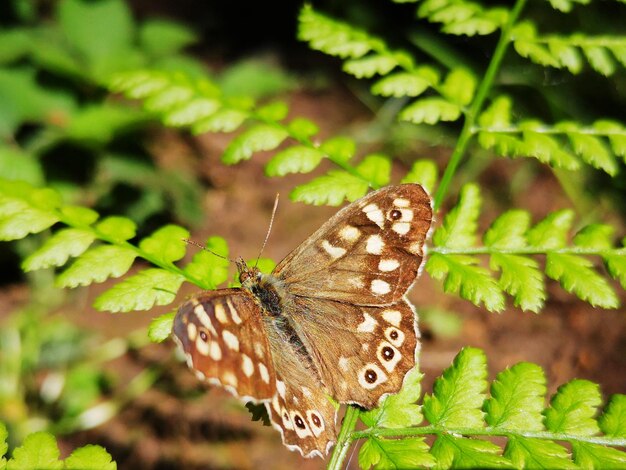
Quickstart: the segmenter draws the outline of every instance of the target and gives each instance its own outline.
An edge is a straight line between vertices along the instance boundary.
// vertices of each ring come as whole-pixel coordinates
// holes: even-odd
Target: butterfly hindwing
[[[432,216],[431,199],[422,187],[416,184],[405,184],[376,191],[341,210],[289,255],[276,268],[273,274],[284,281],[290,293],[303,297],[324,298],[360,305],[389,305],[400,300],[416,278],[423,258],[423,245],[431,224]]]

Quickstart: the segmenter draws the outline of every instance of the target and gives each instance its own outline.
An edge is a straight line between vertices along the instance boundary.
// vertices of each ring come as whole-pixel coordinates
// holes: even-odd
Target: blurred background
[[[343,133],[356,139],[363,150],[383,150],[395,158],[394,174],[403,174],[417,156],[432,158],[444,169],[459,129],[453,125],[435,128],[395,122],[398,105],[370,96],[367,83],[341,73],[341,61],[313,51],[296,39],[297,16],[303,2],[206,2],[198,0],[5,0],[0,3],[0,177],[56,188],[67,203],[91,207],[103,215],[119,214],[132,218],[140,228],[139,238],[170,221],[188,227],[199,242],[214,234],[226,238],[234,256],[254,257],[263,243],[276,193],[285,194],[309,177],[267,178],[263,172],[269,153],[233,167],[225,167],[219,159],[233,135],[211,134],[196,136],[163,127],[137,104],[108,93],[104,85],[112,73],[144,67],[183,72],[193,77],[210,76],[225,93],[262,100],[279,97],[290,105],[290,115],[306,117],[319,124],[323,137]],[[175,353],[174,343],[150,344],[145,331],[151,319],[173,307],[116,315],[92,310],[91,303],[111,282],[69,291],[55,288],[52,269],[24,274],[19,263],[45,240],[47,233],[0,245],[0,418],[8,427],[12,448],[33,431],[47,430],[57,435],[64,455],[76,446],[91,443],[103,445],[123,469],[321,468],[321,460],[305,461],[282,446],[277,431],[252,421],[245,407],[223,391],[200,384]],[[575,376],[600,383],[605,395],[626,391],[626,323],[624,311],[598,311],[549,283],[550,299],[540,316],[510,308],[501,315],[491,314],[453,296],[444,295],[440,285],[424,275],[410,294],[419,312],[423,340],[421,361],[426,391],[463,345],[477,346],[486,350],[492,373],[520,361],[536,362],[546,369],[550,390]],[[485,193],[482,230],[505,209],[517,207],[532,211],[535,221],[553,210],[574,206],[584,223],[599,218],[614,225],[623,236],[626,183],[624,168],[615,179],[594,171],[570,177],[532,161],[495,160],[479,150],[463,167],[454,191],[465,181],[478,181]],[[538,110],[548,101],[592,117],[601,116],[624,121],[626,78],[623,71],[608,79],[592,73],[578,74],[534,68],[519,60],[508,61],[499,83]],[[397,48],[416,48],[414,6],[377,1],[327,1],[316,2],[316,8],[384,37]],[[265,255],[280,261],[336,210],[293,203],[283,196]],[[621,27],[617,7],[602,1],[602,7],[549,26],[566,30],[574,23],[598,31]],[[485,67],[495,39],[453,37],[448,44],[475,67]],[[434,37],[438,26],[420,22],[420,37]],[[540,21],[545,5],[531,4],[527,14]],[[188,284],[181,289],[180,301],[198,289]],[[565,83],[570,94],[560,94]]]

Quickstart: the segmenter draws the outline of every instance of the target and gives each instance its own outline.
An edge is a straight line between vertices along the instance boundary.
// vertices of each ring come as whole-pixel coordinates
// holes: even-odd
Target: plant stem
[[[471,105],[465,116],[465,121],[457,142],[442,178],[434,198],[434,210],[439,209],[448,190],[448,187],[455,173],[457,168],[467,149],[470,139],[473,135],[472,130],[498,72],[505,53],[510,41],[511,32],[527,0],[517,0],[509,16],[507,23],[503,28],[497,45],[484,77],[479,86],[477,92]]]
[[[500,436],[506,437],[513,436],[519,436],[527,438],[574,442],[583,442],[603,445],[608,446],[626,446],[626,438],[619,438],[604,436],[589,436],[561,433],[557,433],[546,431],[526,431],[506,429],[482,428],[447,428],[444,430],[438,427],[430,425],[420,427],[391,429],[385,428],[373,428],[362,431],[353,432],[351,436],[352,440],[367,438],[374,436],[395,437],[418,436],[432,434],[436,435],[444,433],[452,435],[471,436],[489,436],[493,437]]]
[[[357,423],[359,413],[359,409],[353,406],[348,406],[345,414],[335,448],[334,449],[327,467],[328,470],[340,470],[342,466],[353,439],[351,435],[352,434]]]

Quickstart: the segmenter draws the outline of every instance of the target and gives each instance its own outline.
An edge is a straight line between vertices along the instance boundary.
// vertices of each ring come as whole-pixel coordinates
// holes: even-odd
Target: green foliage
[[[568,210],[554,212],[532,227],[530,213],[519,210],[508,211],[497,218],[483,236],[483,246],[476,246],[476,224],[480,210],[481,197],[477,186],[469,185],[462,189],[457,206],[446,215],[441,226],[434,232],[431,253],[425,268],[431,276],[444,281],[444,291],[456,293],[477,305],[483,303],[488,310],[497,311],[504,309],[504,293],[511,295],[515,305],[525,310],[540,312],[546,297],[545,280],[538,261],[532,257],[540,254],[545,255],[545,274],[560,283],[564,289],[590,304],[604,308],[618,308],[619,302],[618,297],[609,283],[596,269],[589,256],[598,257],[606,263],[610,275],[621,282],[624,272],[625,249],[614,247],[611,239],[612,231],[610,226],[595,224],[583,228],[574,239],[574,244],[568,247],[568,233],[572,225],[574,213]],[[479,265],[479,255],[489,255],[489,270]],[[493,279],[493,271],[500,271],[499,280]]]
[[[64,460],[59,460],[60,452],[55,439],[51,434],[44,432],[37,432],[26,437],[23,444],[13,451],[13,456],[6,462],[4,456],[7,450],[6,444],[0,447],[0,465],[8,470],[114,470],[118,467],[105,449],[96,445],[88,445],[76,449]],[[3,443],[8,436],[4,424],[0,422],[0,439]]]
[[[487,398],[487,366],[484,352],[473,348],[465,348],[458,354],[453,363],[435,382],[433,394],[424,396],[421,407],[428,423],[422,424],[417,401],[419,394],[419,375],[412,375],[391,407],[388,402],[396,397],[388,397],[379,408],[359,415],[368,428],[364,431],[353,431],[351,439],[366,438],[358,457],[361,468],[511,468],[577,468],[581,465],[593,468],[621,467],[626,460],[626,453],[616,448],[626,445],[623,432],[614,433],[618,420],[624,421],[624,395],[614,395],[600,417],[595,419],[602,399],[597,385],[587,381],[575,380],[563,385],[552,398],[549,407],[545,408],[546,384],[544,371],[535,364],[519,363],[498,373],[490,388],[490,394]],[[416,418],[386,426],[376,420],[390,412],[399,418],[404,412]],[[430,434],[436,438],[430,449],[423,438]],[[498,444],[485,439],[499,437]],[[502,449],[502,437],[507,441]]]
[[[465,0],[422,0],[417,11],[419,17],[426,18],[431,22],[442,24],[442,32],[450,34],[471,36],[478,35],[487,35],[492,33],[502,26],[508,20],[508,11],[504,8],[485,8],[478,3]]]

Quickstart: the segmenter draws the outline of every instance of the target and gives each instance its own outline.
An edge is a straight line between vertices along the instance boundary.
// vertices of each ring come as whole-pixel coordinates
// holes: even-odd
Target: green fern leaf
[[[618,280],[622,287],[626,290],[626,254],[609,254],[602,256],[605,262],[608,270],[612,277]],[[625,243],[626,245],[626,238]]]
[[[626,438],[626,395],[621,394],[617,394],[612,396],[604,412],[599,420],[599,426],[604,434],[608,436]]]
[[[616,63],[606,48],[599,46],[584,47],[583,45],[582,50],[592,68],[596,71],[605,76],[610,76],[616,71]]]
[[[274,125],[266,124],[259,124],[247,130],[236,138],[228,145],[222,157],[223,164],[234,164],[244,160],[250,159],[253,153],[261,151],[272,150],[279,146],[288,136],[287,132],[282,128]]]
[[[435,232],[433,236],[434,245],[438,247],[455,248],[468,248],[474,246],[476,237],[477,220],[480,213],[481,202],[481,197],[479,187],[474,184],[466,184],[461,190],[458,203],[445,217],[443,223]]]
[[[172,331],[173,321],[177,311],[173,311],[159,316],[153,319],[150,324],[148,330],[148,336],[152,342],[160,343],[167,339],[170,335]]]
[[[200,119],[193,123],[191,130],[195,135],[209,132],[231,132],[239,128],[244,121],[249,117],[249,114],[241,110],[222,108],[213,114],[203,119]]]
[[[450,72],[446,78],[440,89],[443,96],[449,101],[462,107],[468,105],[473,100],[476,87],[476,77],[469,70],[458,68]]]
[[[519,153],[527,154],[536,158],[540,161],[558,168],[562,168],[570,170],[576,170],[580,168],[580,163],[575,157],[563,149],[562,144],[555,138],[542,132],[542,124],[535,121],[526,121],[519,124],[519,126],[523,131],[523,141],[521,146],[515,150]]]
[[[534,227],[529,230],[526,237],[530,246],[540,248],[545,250],[561,248],[565,246],[568,232],[572,224],[574,216],[573,211],[565,209],[558,211],[552,213]]]
[[[500,447],[488,441],[455,437],[447,434],[440,434],[431,448],[431,452],[438,462],[434,469],[463,468],[469,469],[476,468],[514,468],[510,461],[500,455],[502,451]]]
[[[275,122],[280,121],[286,118],[289,111],[289,109],[286,103],[282,101],[275,101],[257,109],[256,113],[258,117],[262,120],[267,121],[273,121]]]
[[[352,202],[365,195],[368,189],[368,183],[362,179],[340,170],[332,170],[325,175],[318,177],[307,183],[296,187],[292,192],[290,196],[292,200],[304,202],[308,204],[338,206],[345,200]]]
[[[551,468],[560,469],[571,469],[578,468],[570,459],[567,450],[563,447],[549,440],[526,438],[518,436],[510,435],[503,455],[510,460],[516,468],[528,468],[547,469]]]
[[[557,40],[550,38],[547,41],[549,51],[552,56],[557,60],[560,67],[563,67],[568,69],[571,74],[578,74],[582,70],[584,62],[581,54],[577,48],[559,39]]]
[[[299,117],[292,120],[287,125],[290,135],[297,140],[302,141],[306,141],[319,132],[319,127],[312,121],[308,119]]]
[[[484,403],[485,418],[488,425],[494,428],[522,431],[540,431],[544,430],[542,413],[544,406],[544,398],[546,391],[546,380],[542,369],[535,364],[527,363],[519,363],[499,373],[491,386],[491,397]]]
[[[504,213],[498,217],[484,235],[484,242],[486,246],[497,248],[506,248],[510,249],[517,248],[522,248],[526,246],[526,241],[525,234],[530,226],[531,218],[528,212],[521,210],[511,210]]]
[[[56,282],[59,287],[68,287],[73,288],[88,285],[94,282],[102,282],[110,277],[119,277],[126,273],[130,268],[137,254],[134,250],[125,247],[106,245],[102,245],[88,250],[69,267],[58,276]]]
[[[567,13],[571,11],[574,5],[574,4],[578,4],[585,5],[589,4],[591,0],[548,0],[553,8],[565,13]]]
[[[360,413],[359,418],[369,427],[397,428],[415,426],[419,425],[423,419],[420,406],[416,404],[421,394],[421,381],[423,376],[416,367],[407,373],[404,379],[402,388],[399,393],[386,396],[381,405],[375,409]]]
[[[365,180],[369,182],[372,187],[381,187],[386,185],[390,182],[391,162],[387,156],[380,154],[371,154],[364,157],[364,158],[357,166],[356,170]]]
[[[268,176],[283,176],[290,173],[308,173],[314,170],[325,156],[320,150],[303,146],[294,146],[276,154],[266,166],[265,171]]]
[[[134,222],[128,218],[116,216],[112,216],[104,219],[95,226],[97,232],[103,237],[113,242],[121,243],[136,236],[136,226]]]
[[[386,75],[398,65],[396,58],[390,54],[373,54],[365,57],[346,61],[343,66],[344,71],[359,78],[370,78],[377,74],[382,75]]]
[[[409,72],[399,72],[385,77],[377,81],[372,87],[372,93],[378,95],[389,97],[402,97],[406,96],[413,97],[417,97],[430,87],[436,85],[438,81],[438,76],[433,69],[430,78],[434,75],[435,80],[430,80],[428,76],[418,70]]]
[[[86,445],[75,450],[64,460],[65,470],[116,470],[117,466],[115,462],[113,462],[111,456],[103,447],[96,445]]]
[[[574,238],[574,244],[579,247],[600,249],[601,250],[610,250],[612,247],[612,238],[614,233],[614,229],[612,226],[601,224],[590,224],[579,231]]]
[[[39,470],[43,469],[48,470],[63,469],[63,462],[59,460],[60,453],[55,439],[51,434],[44,432],[36,432],[26,437],[22,445],[13,451],[13,456],[7,463],[7,470]]]
[[[580,132],[578,124],[570,122],[561,122],[554,127],[566,133],[577,155],[584,161],[595,168],[601,169],[613,177],[617,173],[618,169],[617,163],[605,144],[597,137]]]
[[[553,397],[550,406],[544,411],[546,428],[553,432],[586,436],[592,436],[599,432],[598,424],[594,418],[597,412],[597,408],[602,402],[601,396],[598,385],[585,380],[574,380],[561,386]]]
[[[141,241],[138,247],[142,250],[154,260],[165,264],[169,264],[184,257],[186,250],[186,244],[185,240],[190,236],[189,231],[179,226],[173,225],[166,225]]]
[[[0,194],[0,239],[5,241],[21,239],[32,233],[38,233],[48,228],[58,221],[58,217],[52,213],[42,210],[36,208],[22,200],[4,196]]]
[[[164,113],[177,106],[182,105],[186,102],[192,99],[194,94],[193,90],[189,84],[185,83],[186,84],[178,85],[170,84],[149,97],[145,97],[144,106],[148,111],[159,113]]]
[[[486,379],[487,375],[486,358],[483,351],[473,348],[463,348],[454,360],[452,365],[443,372],[442,376],[435,381],[432,395],[428,394],[423,398],[423,412],[426,418],[431,424],[445,428],[466,427],[473,427],[480,428],[484,427],[483,413],[481,408],[485,399],[485,392],[487,385]]]
[[[193,98],[167,110],[164,114],[163,121],[166,126],[177,127],[188,126],[212,116],[220,108],[221,104],[219,100],[202,97],[193,97]]]
[[[356,150],[356,143],[352,139],[345,137],[339,136],[337,137],[329,138],[320,145],[319,150],[330,157],[335,161],[346,163],[354,157]]]
[[[205,245],[208,251],[202,250],[197,252],[190,263],[185,266],[184,271],[192,278],[202,282],[199,287],[209,290],[214,289],[219,285],[227,281],[228,277],[229,260],[228,262],[229,250],[226,241],[220,237],[209,237]]]
[[[76,257],[82,254],[92,244],[95,239],[93,231],[85,229],[71,228],[60,230],[47,240],[45,244],[23,261],[22,267],[26,272],[34,270],[61,266],[65,264],[70,257]]]
[[[401,182],[404,183],[419,183],[431,194],[434,192],[438,178],[438,169],[436,164],[434,161],[426,159],[419,159],[414,162],[409,172],[404,177]]]
[[[99,217],[98,213],[88,208],[79,206],[64,206],[59,209],[64,223],[75,226],[85,226],[93,224]]]
[[[438,253],[432,253],[426,264],[425,269],[435,279],[444,281],[444,291],[448,293],[457,293],[463,298],[470,301],[478,306],[482,303],[490,311],[500,311],[504,309],[505,301],[504,296],[497,282],[491,277],[491,273],[486,269],[475,265],[479,262],[476,257],[461,255],[445,255]]]
[[[538,262],[531,258],[521,256],[498,253],[493,253],[490,258],[490,268],[493,270],[500,270],[502,274],[499,280],[499,284],[504,291],[514,297],[514,305],[519,307],[523,310],[538,313],[543,307],[547,295],[545,289],[544,278],[542,272],[540,271]]]
[[[564,289],[578,296],[579,298],[588,302],[594,306],[599,306],[603,308],[617,308],[619,305],[619,301],[615,293],[606,280],[598,274],[593,268],[593,264],[590,260],[576,255],[560,253],[548,253],[546,260],[546,274],[551,278],[559,282]]]
[[[157,305],[166,305],[174,301],[177,292],[184,279],[181,275],[160,269],[152,268],[141,271],[135,275],[129,277],[97,297],[94,303],[94,309],[115,312],[126,312],[134,310],[148,310]]]
[[[433,125],[441,121],[456,121],[461,115],[461,109],[458,105],[441,98],[424,98],[409,105],[402,110],[399,115],[399,119],[417,124],[422,124],[424,123]]]
[[[626,129],[618,122],[606,120],[599,120],[594,123],[593,128],[599,132],[606,135],[611,145],[613,151],[617,156],[626,157]]]
[[[370,36],[366,33],[348,24],[337,21],[314,11],[310,5],[306,5],[301,9],[298,21],[298,39],[308,42],[310,48],[321,51],[327,54],[344,58],[358,59],[373,50],[377,49],[382,45],[380,41]]]
[[[407,438],[399,440],[388,439],[375,437],[367,440],[363,445],[359,453],[359,466],[363,469],[368,469],[372,467],[378,470],[390,470],[416,468],[432,468],[435,464],[435,458],[429,452],[428,445],[424,442],[424,438]]]
[[[582,468],[589,469],[603,470],[609,468],[622,468],[626,467],[626,453],[613,448],[585,442],[572,442],[572,450],[574,458],[574,462]]]

